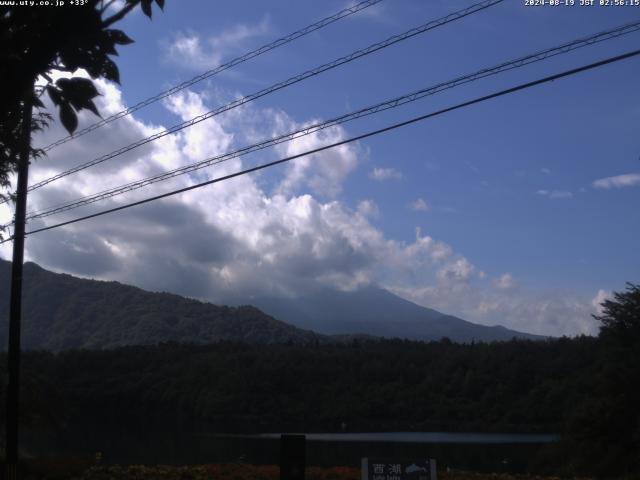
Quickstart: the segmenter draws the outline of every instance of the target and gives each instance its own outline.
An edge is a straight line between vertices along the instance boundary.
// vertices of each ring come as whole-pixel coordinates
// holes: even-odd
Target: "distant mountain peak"
[[[293,325],[327,335],[361,334],[386,337],[397,337],[423,341],[438,340],[445,337],[457,342],[486,341],[505,341],[514,338],[541,340],[545,337],[514,331],[502,326],[488,326],[476,324],[417,304],[402,298],[377,285],[368,285],[353,291],[334,290],[326,288],[296,298],[254,297],[251,302],[267,313]],[[238,304],[238,299],[229,299],[229,303]]]
[[[354,291],[343,291],[326,288],[294,298],[257,297],[229,299],[227,303],[236,307],[220,306],[167,293],[154,293],[120,283],[82,279],[66,274],[53,273],[29,261],[25,266],[22,339],[25,349],[62,350],[72,348],[104,348],[136,344],[154,344],[170,341],[196,343],[209,343],[223,340],[254,343],[311,343],[331,341],[330,334],[339,342],[354,336],[365,338],[375,337],[402,338],[425,341],[438,340],[445,337],[457,342],[509,340],[513,338],[536,339],[545,338],[511,330],[501,326],[483,326],[415,304],[376,285],[368,285]],[[0,295],[0,345],[6,345],[11,262],[0,261],[0,291],[7,293]]]

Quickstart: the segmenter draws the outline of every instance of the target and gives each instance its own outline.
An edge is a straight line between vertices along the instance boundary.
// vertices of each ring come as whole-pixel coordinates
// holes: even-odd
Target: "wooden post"
[[[305,476],[305,435],[281,435],[280,454],[280,480],[304,480]]]
[[[29,160],[30,152],[33,82],[25,95],[22,118],[21,147],[17,168],[17,185],[13,240],[13,250],[9,320],[8,357],[8,376],[6,418],[6,480],[16,480],[18,476],[18,436],[19,414],[20,364],[20,344],[21,322],[22,290],[25,226]]]

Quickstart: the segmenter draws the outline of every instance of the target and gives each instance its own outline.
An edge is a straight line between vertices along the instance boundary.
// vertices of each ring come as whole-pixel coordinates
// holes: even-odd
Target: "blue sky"
[[[271,285],[267,292],[294,295],[317,284],[348,288],[375,282],[409,299],[474,321],[548,334],[572,334],[596,331],[589,317],[606,293],[623,289],[625,281],[638,281],[640,222],[636,207],[640,200],[640,89],[640,60],[635,58],[448,114],[358,143],[335,153],[253,176],[249,183],[233,183],[208,197],[187,197],[165,207],[198,209],[203,225],[190,224],[207,245],[233,237],[230,248],[203,261],[180,242],[142,240],[150,232],[172,228],[167,211],[128,213],[132,225],[146,225],[146,234],[117,230],[118,218],[69,229],[27,243],[27,257],[51,268],[83,276],[124,281],[147,287],[223,302],[223,290],[262,295],[263,283]],[[527,7],[519,0],[508,1],[270,95],[162,144],[162,152],[143,151],[128,159],[139,167],[143,155],[153,156],[157,170],[183,164],[168,152],[184,153],[192,161],[314,120],[331,118],[349,111],[640,18],[640,7]],[[151,22],[138,11],[119,24],[137,43],[120,49],[121,89],[104,83],[103,111],[131,104],[348,6],[344,1],[249,1],[221,2],[172,0]],[[54,154],[32,174],[32,180],[64,168],[69,152],[96,156],[123,145],[129,132],[134,140],[160,126],[166,127],[204,111],[473,3],[469,1],[385,0],[378,5],[190,88],[189,92],[135,113],[129,126],[109,128],[76,150],[60,148],[58,165]],[[323,140],[345,138],[517,84],[638,48],[639,32],[426,98],[396,110],[346,124]],[[124,159],[118,166],[31,199],[38,208],[65,197],[71,185],[82,195],[156,170],[127,166]],[[258,154],[228,167],[232,170],[303,149],[304,144]],[[160,266],[135,272],[130,264],[141,257],[140,247],[158,251]],[[302,209],[307,223],[290,224],[290,215]],[[299,262],[308,247],[315,262]],[[238,225],[250,215],[246,224],[262,225],[253,230]],[[315,207],[324,224],[313,224]],[[53,129],[42,142],[61,135]],[[234,271],[239,262],[247,262],[242,272]],[[268,250],[276,238],[279,250]]]

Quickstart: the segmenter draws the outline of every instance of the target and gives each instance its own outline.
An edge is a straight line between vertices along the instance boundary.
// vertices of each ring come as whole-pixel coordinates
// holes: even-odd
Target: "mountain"
[[[108,348],[125,345],[154,344],[171,341],[181,342],[208,343],[223,340],[253,343],[307,343],[326,340],[313,332],[305,331],[277,320],[250,306],[234,307],[218,306],[166,293],[153,293],[120,283],[81,279],[69,275],[50,272],[33,263],[26,263],[24,267],[22,345],[26,349],[62,350],[74,348]],[[0,260],[0,349],[5,350],[7,342],[11,262]]]
[[[502,341],[514,338],[540,340],[546,337],[514,331],[501,326],[488,326],[480,325],[424,307],[403,299],[386,290],[375,287],[368,287],[352,292],[344,292],[327,289],[308,295],[293,299],[260,297],[242,300],[246,303],[250,303],[265,312],[283,321],[301,328],[312,330],[325,335],[352,334],[365,334],[374,336],[397,337],[423,341],[438,340],[445,336],[456,342],[487,341]],[[231,299],[230,304],[243,303]]]
[[[142,345],[173,341],[178,342],[209,343],[222,340],[252,343],[289,343],[344,342],[354,338],[381,337],[395,337],[427,341],[447,337],[456,342],[509,340],[513,338],[538,339],[544,338],[519,332],[499,326],[482,326],[414,304],[380,288],[368,287],[350,293],[327,289],[294,299],[257,298],[229,301],[237,307],[220,306],[166,293],[154,293],[119,283],[83,279],[64,274],[53,273],[29,262],[24,265],[22,344],[25,349],[41,349],[57,351],[74,348],[109,348],[126,345]],[[7,323],[9,306],[10,262],[0,260],[0,350],[7,345]]]

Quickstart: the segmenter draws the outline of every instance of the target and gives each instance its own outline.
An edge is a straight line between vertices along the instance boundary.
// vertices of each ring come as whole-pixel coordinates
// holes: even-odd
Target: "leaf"
[[[69,88],[85,97],[90,99],[100,95],[92,81],[89,79],[81,77],[74,77],[69,80]]]
[[[143,11],[144,14],[150,18],[152,18],[152,7],[151,9],[152,0],[141,0],[141,7]]]
[[[71,134],[76,130],[78,122],[76,114],[69,102],[65,102],[60,105],[60,119],[63,125],[67,131]]]
[[[87,109],[91,111],[97,116],[101,118],[102,118],[97,108],[92,100],[88,100],[84,106],[83,108]]]
[[[69,71],[74,71],[82,66],[83,63],[87,63],[86,61],[86,57],[80,49],[76,48],[70,48],[62,50],[60,54],[60,58],[65,67],[67,67]]]
[[[156,0],[156,2],[160,9],[163,10],[164,8],[165,0]]]
[[[60,88],[62,92],[61,96],[65,103],[69,103],[77,111],[87,109],[100,116],[96,107],[92,99],[97,96],[100,95],[92,81],[88,79],[80,77],[74,77],[70,79],[59,79],[56,83]]]
[[[104,52],[110,55],[116,56],[120,56],[118,52],[113,45],[109,46],[105,46],[104,48]]]
[[[120,82],[119,71],[115,63],[109,59],[107,59],[102,63],[101,74],[107,79],[113,81],[119,84]]]
[[[134,43],[134,41],[123,32],[124,31],[112,29],[107,31],[106,29],[105,34],[109,40],[116,44],[123,45]]]
[[[54,105],[58,105],[60,104],[62,100],[61,96],[61,92],[55,87],[51,85],[47,85],[46,89],[48,94]]]
[[[102,70],[99,65],[91,64],[92,65],[87,65],[84,67],[92,78],[97,78],[101,76],[102,72]]]
[[[44,105],[40,99],[41,98],[35,97],[34,97],[32,101],[34,107],[39,108],[44,108]]]

